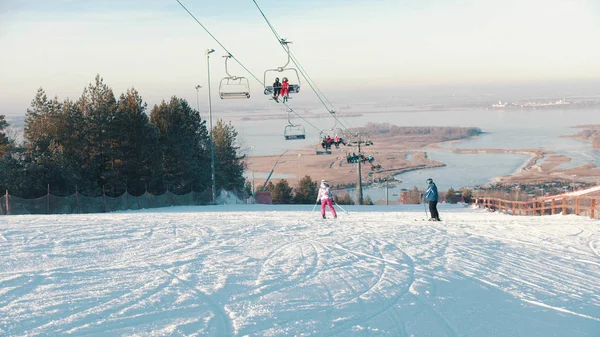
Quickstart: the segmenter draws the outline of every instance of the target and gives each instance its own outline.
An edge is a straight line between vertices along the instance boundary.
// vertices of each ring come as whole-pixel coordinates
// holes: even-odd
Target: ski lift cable
[[[279,35],[274,27],[270,22],[256,1],[257,0],[253,0],[254,3],[264,19],[267,24],[277,39],[281,46],[291,58],[293,63],[297,66],[300,73],[305,79],[308,84],[324,106],[336,120],[340,119],[335,115],[335,111],[333,108],[333,106],[325,96],[320,89],[316,88],[316,84],[312,80],[307,74],[297,60],[286,47],[285,45],[287,42]],[[323,99],[327,100],[331,106],[331,108],[327,105]],[[341,122],[340,123],[345,127],[343,128],[349,129]]]
[[[315,88],[315,86],[310,77],[306,75],[296,58],[293,58],[291,52],[289,51],[289,47],[287,47],[287,43],[291,43],[285,40],[279,35],[277,31],[274,27],[270,22],[256,1],[257,0],[253,0],[253,2],[259,11],[261,15],[271,30],[278,41],[280,45],[288,55],[288,58],[292,58],[293,63],[299,68],[300,72],[307,82],[311,88],[328,111],[333,111],[323,100],[323,99],[319,93]]]
[[[202,23],[193,15],[181,1],[176,0],[181,7],[209,34],[221,48],[226,51],[228,55],[232,58],[258,82],[264,87],[264,83],[256,76],[233,55],[231,53]],[[315,129],[315,130],[320,131],[320,129],[308,121],[294,110],[288,105],[285,102],[284,104],[289,110],[295,114],[306,123]],[[274,28],[263,14],[263,16],[276,37],[281,40],[278,35]],[[262,11],[256,2],[255,3],[261,12],[262,14]],[[305,74],[301,72],[304,77],[307,78]],[[285,50],[285,46],[281,45]],[[331,112],[330,108],[327,110]],[[295,65],[296,63],[295,59],[294,61]],[[338,118],[335,115],[334,118]],[[328,107],[324,104],[326,108]]]
[[[307,84],[312,82],[315,88],[327,102],[332,108],[327,110],[332,111],[337,111],[333,105],[321,90],[317,86],[313,80],[304,69],[296,57],[290,51],[290,55],[292,60],[296,65],[300,71],[300,73],[305,77]],[[345,128],[343,129],[348,129],[352,127],[349,122],[343,122],[341,117],[337,116],[335,113],[330,114]]]
[[[209,35],[209,36],[213,38],[222,49],[232,58],[247,72],[258,82],[264,87],[264,83],[256,76],[246,67],[234,56],[229,51],[202,23],[189,11],[185,5],[178,0],[176,0],[179,4]],[[308,121],[298,113],[285,103],[284,104],[289,110],[295,114],[301,119],[316,130],[320,132],[320,129]]]
[[[312,82],[315,88],[331,107],[330,111],[336,111],[335,107],[333,105],[320,89],[318,87],[312,79],[304,69],[300,63],[293,54],[293,53],[290,52],[290,57],[291,55],[292,60],[297,66],[299,69],[301,73],[305,78],[307,83],[311,83]],[[346,122],[349,126],[344,125],[345,123],[341,121],[342,118],[334,114],[333,115],[334,118],[339,121],[342,126],[347,129],[351,127],[350,123]]]
[[[289,110],[288,112],[288,116],[289,116],[289,112],[292,112],[301,119],[307,124],[314,128],[316,131],[320,131],[320,129],[303,117],[291,108],[286,102],[282,102],[282,104],[286,106]]]
[[[230,53],[228,49],[205,27],[187,8],[186,6],[182,4],[179,0],[176,0],[183,9],[202,27],[217,43],[224,50],[229,55],[245,70],[255,79],[264,86],[264,83],[258,78],[247,68],[234,56]]]
[[[267,24],[277,39],[281,46],[291,59],[291,52],[285,47],[288,42],[279,35],[274,27],[270,22],[256,1],[257,0],[253,0],[255,5],[261,14]],[[292,58],[293,63],[297,66],[300,73],[305,79],[311,88],[328,111],[332,112],[332,108],[328,107],[321,96],[315,88],[314,83],[310,79],[305,73],[302,68],[298,63],[300,63],[294,58]]]

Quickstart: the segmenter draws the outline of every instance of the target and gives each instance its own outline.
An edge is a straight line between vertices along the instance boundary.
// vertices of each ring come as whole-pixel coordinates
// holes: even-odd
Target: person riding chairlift
[[[273,99],[277,101],[277,99],[280,93],[282,86],[282,85],[278,77],[276,79],[275,77],[275,82],[273,84]]]
[[[326,138],[326,143],[327,149],[330,149],[331,147],[332,142],[333,144],[333,140],[328,134]]]
[[[289,97],[289,83],[287,77],[284,77],[281,85],[281,89],[280,93],[283,98],[283,102],[286,103]]]
[[[334,144],[336,148],[339,148],[339,144],[341,144],[345,145],[345,144],[342,138],[340,138],[336,133],[334,140]]]

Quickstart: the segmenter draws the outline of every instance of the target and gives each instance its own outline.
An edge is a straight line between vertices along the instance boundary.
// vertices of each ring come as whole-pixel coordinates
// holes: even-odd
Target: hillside
[[[384,207],[353,206],[339,210],[338,220],[324,220],[308,206],[225,205],[210,207],[176,207],[124,213],[47,216],[0,216],[0,336],[423,336],[595,336],[600,330],[600,229],[596,221],[575,216],[515,217],[452,205],[440,205],[442,223],[427,222],[421,205]]]

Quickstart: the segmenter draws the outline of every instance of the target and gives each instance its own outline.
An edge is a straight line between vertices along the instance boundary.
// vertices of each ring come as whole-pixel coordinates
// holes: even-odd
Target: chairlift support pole
[[[212,183],[211,190],[211,203],[214,204],[216,203],[216,185],[215,162],[215,150],[213,130],[212,117],[212,107],[211,94],[210,71],[210,56],[208,56],[216,50],[213,49],[206,49],[207,65],[208,87],[209,116],[209,123],[210,131],[209,135],[210,137],[211,169],[211,179]]]
[[[356,196],[358,205],[363,205],[363,201],[362,182],[362,176],[361,161],[360,157],[358,159],[358,167],[357,172],[358,170],[357,190],[357,194]],[[361,152],[360,148],[361,140],[359,139],[357,144],[358,146],[358,152],[359,156]]]
[[[388,184],[387,179],[384,183],[385,189],[386,201],[386,205],[389,205],[389,199],[388,194],[389,196]]]
[[[286,39],[281,39],[280,42],[282,46],[286,49],[286,51],[288,58],[286,64],[283,66],[278,68],[278,72],[279,70],[280,72],[289,65],[290,61],[290,52],[288,44],[289,44],[293,43],[290,41],[286,41]]]
[[[274,171],[276,166],[278,163],[280,159],[288,150],[287,150],[283,152],[278,158],[269,174],[261,190],[262,191],[264,191]]]
[[[358,176],[356,190],[357,195],[356,193],[357,204],[359,205],[363,205],[363,201],[362,180],[362,164],[360,156],[361,154],[361,144],[365,144],[365,146],[368,146],[372,144],[369,140],[363,141],[361,136],[358,134],[356,135],[357,139],[356,143],[359,157],[357,159],[357,166]]]
[[[229,58],[232,58],[232,56],[229,52],[228,55],[223,56],[225,59],[225,71],[228,77],[230,77],[232,80],[236,80],[237,78],[237,76],[233,76],[229,74],[228,69],[227,62]]]
[[[228,70],[228,59],[233,58],[232,54],[228,53],[227,55],[222,56],[225,60],[225,72],[227,76],[220,81],[219,88],[219,95],[221,99],[246,98],[250,98],[250,88],[248,79],[242,76],[231,75]],[[232,81],[234,86],[235,85],[237,90],[232,91],[231,89]],[[241,85],[245,88],[239,89]],[[223,89],[227,87],[227,90]]]

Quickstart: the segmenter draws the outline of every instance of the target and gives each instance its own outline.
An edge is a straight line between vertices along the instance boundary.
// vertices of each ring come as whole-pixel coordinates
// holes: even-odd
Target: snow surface
[[[442,222],[427,222],[423,206],[344,206],[337,219],[323,220],[312,206],[225,205],[197,207],[178,207],[107,214],[0,216],[0,336],[454,336],[600,336],[600,222],[577,216],[514,217],[458,205],[440,205]]]

